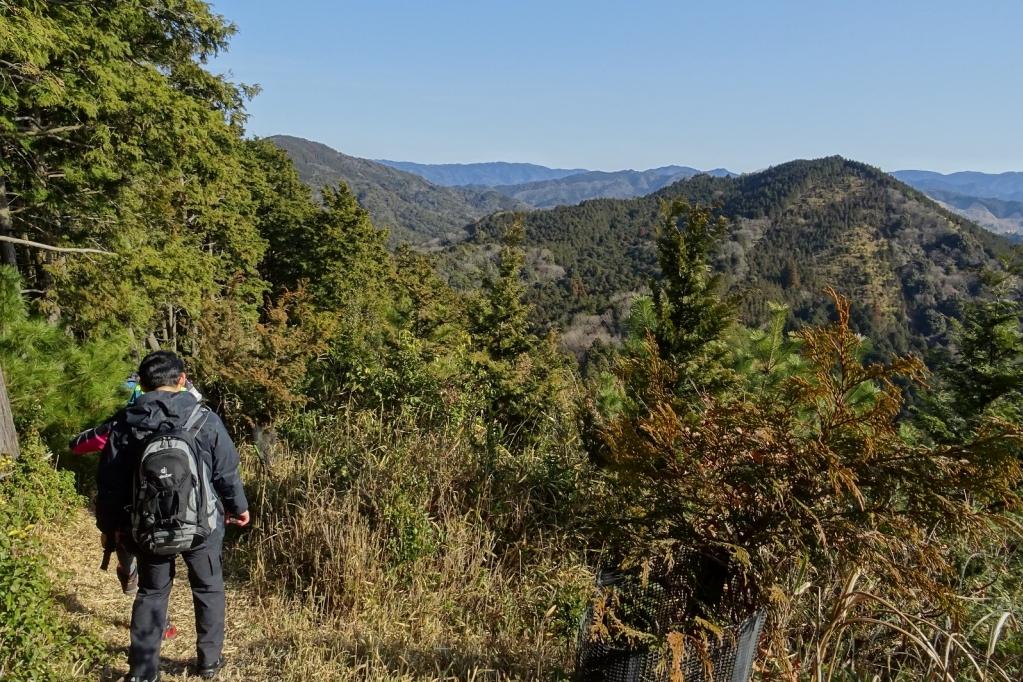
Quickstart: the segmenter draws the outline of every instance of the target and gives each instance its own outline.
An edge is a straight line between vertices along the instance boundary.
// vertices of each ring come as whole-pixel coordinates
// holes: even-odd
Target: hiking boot
[[[121,678],[122,682],[160,682],[161,679],[158,673],[155,677],[149,678],[136,674],[129,672],[125,677]]]
[[[224,657],[222,655],[216,663],[209,665],[197,667],[196,674],[203,679],[214,679],[220,671],[224,668],[226,662]]]
[[[124,570],[120,565],[116,569],[116,573],[121,586],[122,590],[125,595],[135,595],[138,590],[138,573],[137,568],[130,571]]]

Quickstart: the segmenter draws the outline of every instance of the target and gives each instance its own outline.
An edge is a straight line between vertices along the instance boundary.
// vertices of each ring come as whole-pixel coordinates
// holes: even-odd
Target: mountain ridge
[[[523,204],[492,190],[461,187],[443,187],[432,183],[415,174],[402,171],[371,160],[346,155],[322,143],[287,135],[276,135],[265,138],[287,153],[295,165],[301,179],[316,190],[342,181],[347,183],[360,203],[369,212],[376,226],[390,230],[392,243],[407,241],[422,245],[435,240],[457,240],[465,235],[465,226],[482,217],[497,212],[527,208]]]
[[[393,227],[393,236],[439,252],[445,274],[454,285],[477,283],[488,267],[500,234],[512,220],[521,218],[526,228],[527,262],[537,325],[563,327],[567,341],[584,350],[594,337],[613,340],[628,312],[628,302],[647,287],[657,270],[653,237],[662,200],[679,199],[717,206],[732,224],[715,258],[733,294],[747,293],[740,306],[745,321],[756,325],[766,320],[768,300],[788,304],[793,322],[821,323],[829,307],[823,289],[829,285],[852,297],[856,325],[885,352],[923,351],[948,340],[949,320],[978,288],[980,269],[997,266],[997,256],[1007,250],[1011,242],[982,228],[891,175],[869,165],[836,157],[792,161],[754,173],[713,177],[683,166],[652,169],[647,180],[661,187],[640,197],[583,199],[578,203],[534,210],[527,204],[492,190],[437,186],[418,176],[298,138],[273,139],[290,153],[306,183],[347,181],[379,226]],[[596,173],[596,179],[622,181],[621,173]],[[578,182],[568,175],[554,183]]]
[[[375,162],[418,175],[437,185],[448,186],[481,186],[490,187],[556,179],[588,171],[586,169],[569,169],[551,168],[537,164],[499,161],[474,163],[428,164],[406,161],[396,161],[379,159]]]
[[[507,186],[497,186],[493,189],[519,201],[540,208],[552,208],[558,206],[577,204],[582,201],[600,198],[632,198],[649,194],[675,182],[701,174],[706,172],[692,167],[671,165],[642,171],[631,170],[611,171],[592,171],[568,176],[559,179]],[[728,170],[716,169],[708,173],[723,176],[733,176]]]
[[[416,174],[436,184],[447,186],[462,186],[476,189],[489,188],[536,208],[549,208],[561,205],[568,205],[595,198],[630,198],[650,193],[677,180],[703,173],[718,176],[731,176],[736,174],[721,167],[705,171],[684,165],[670,165],[642,170],[626,169],[603,171],[580,169],[560,169],[527,163],[496,162],[459,164],[426,164],[381,160],[378,163]],[[521,178],[511,181],[512,176]]]
[[[962,171],[946,174],[923,170],[901,170],[890,173],[896,178],[922,191],[937,190],[983,198],[990,198],[1011,201],[1023,201],[1023,172],[1013,171],[998,173],[986,173],[975,171]]]

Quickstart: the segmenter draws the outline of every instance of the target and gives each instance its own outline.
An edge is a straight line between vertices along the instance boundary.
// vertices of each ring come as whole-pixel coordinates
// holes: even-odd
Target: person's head
[[[187,380],[184,363],[175,353],[168,351],[155,351],[144,357],[138,371],[140,385],[143,391],[147,392],[160,389],[169,389],[180,390],[185,384]]]

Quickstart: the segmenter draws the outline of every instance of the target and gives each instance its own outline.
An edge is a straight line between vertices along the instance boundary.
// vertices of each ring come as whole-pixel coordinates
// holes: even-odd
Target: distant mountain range
[[[342,180],[348,183],[378,224],[391,230],[393,242],[404,240],[419,244],[456,241],[465,236],[464,226],[493,212],[574,205],[584,201],[602,198],[634,198],[651,194],[682,180],[704,174],[714,177],[735,177],[734,173],[722,168],[703,171],[691,167],[674,165],[645,170],[598,171],[546,167],[538,164],[500,162],[457,164],[427,164],[389,160],[375,161],[348,156],[319,143],[290,136],[275,136],[268,138],[289,153],[304,180],[315,188]],[[947,174],[921,170],[901,170],[890,174],[931,197],[944,207],[1014,241],[1023,242],[1023,172],[992,174],[969,171]]]
[[[1023,202],[972,196],[928,186],[936,201],[876,168],[837,157],[789,163],[740,176],[721,170],[706,174],[686,166],[608,173],[587,171],[544,180],[489,188],[441,185],[382,163],[348,156],[315,142],[282,135],[270,139],[292,157],[302,178],[314,187],[346,181],[379,226],[391,229],[394,241],[407,240],[438,252],[441,270],[454,286],[473,285],[492,269],[497,240],[511,220],[521,216],[525,223],[527,272],[538,325],[562,328],[565,346],[582,353],[595,339],[613,340],[620,332],[631,301],[658,272],[653,239],[661,201],[677,198],[718,205],[732,226],[714,258],[731,291],[739,297],[743,319],[757,325],[768,316],[768,300],[787,304],[795,322],[820,322],[828,318],[828,303],[823,288],[831,285],[852,298],[856,328],[875,341],[879,352],[924,350],[946,342],[950,318],[959,315],[962,303],[976,293],[982,268],[997,267],[997,257],[1007,251],[1011,242],[948,210],[1010,229],[1023,217]],[[909,179],[916,182],[938,174],[914,174]],[[991,187],[976,185],[971,191],[991,191]],[[1000,191],[1009,191],[1002,178]]]
[[[1023,201],[1023,172],[1010,172],[995,174],[968,171],[945,174],[921,170],[903,170],[891,173],[904,182],[922,191],[928,192],[933,191],[951,192],[974,197],[999,199],[1009,201]]]
[[[646,195],[679,180],[703,173],[723,177],[735,175],[729,171],[721,168],[705,171],[685,166],[673,165],[645,170],[595,171],[583,169],[556,169],[532,164],[499,162],[470,164],[423,164],[408,162],[378,161],[386,165],[416,174],[434,183],[450,186],[488,187],[535,208],[546,208],[574,204],[594,198],[629,198]]]
[[[458,241],[466,236],[465,228],[474,221],[496,212],[524,210],[574,204],[594,198],[629,198],[647,195],[677,181],[698,175],[702,171],[684,166],[670,166],[642,171],[628,170],[613,172],[555,169],[533,164],[513,163],[444,164],[436,165],[388,161],[375,161],[346,155],[321,143],[287,135],[278,135],[267,138],[286,152],[295,164],[301,178],[316,190],[343,181],[347,183],[378,226],[388,228],[393,242],[407,241],[421,246]],[[510,185],[503,181],[523,178],[544,178]],[[710,174],[721,177],[734,175],[723,169],[713,169]]]
[[[700,170],[684,166],[668,166],[644,171],[626,170],[613,172],[591,171],[572,175],[557,179],[514,185],[494,186],[495,190],[529,205],[539,208],[549,208],[566,205],[573,205],[589,199],[602,198],[630,198],[647,195],[675,182],[701,174]],[[706,173],[719,177],[729,177],[733,174],[723,169],[715,169]]]
[[[425,164],[401,161],[379,160],[377,162],[393,168],[418,175],[435,184],[445,186],[481,186],[492,187],[500,185],[512,185],[556,179],[580,173],[585,173],[587,169],[558,169],[527,163],[496,162],[459,164]]]
[[[464,164],[427,164],[384,160],[379,163],[417,175],[435,184],[453,187],[489,188],[531,207],[546,208],[569,205],[596,198],[632,198],[646,195],[681,180],[703,173],[717,177],[730,177],[736,174],[721,168],[704,171],[685,166],[669,166],[645,170],[600,171],[552,168],[535,164],[499,162]],[[992,174],[970,171],[945,174],[923,170],[893,171],[893,176],[939,201],[949,209],[997,233],[1009,235],[1023,235],[1023,172]]]
[[[943,205],[994,232],[1001,234],[1019,236],[1023,235],[1023,202],[971,196],[942,190],[926,190],[926,194]]]
[[[947,174],[917,170],[904,170],[891,173],[897,178],[923,192],[948,208],[994,232],[1009,236],[1017,241],[1023,239],[1023,172],[1010,172],[998,174],[991,174],[969,171]]]

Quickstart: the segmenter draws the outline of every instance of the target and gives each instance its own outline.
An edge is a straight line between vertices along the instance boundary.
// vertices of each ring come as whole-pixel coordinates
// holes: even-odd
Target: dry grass
[[[1019,580],[1010,577],[1007,585],[996,585],[998,578],[990,572],[979,575],[958,587],[959,608],[951,608],[926,601],[908,599],[903,595],[889,598],[890,586],[853,567],[843,576],[834,574],[827,588],[807,582],[794,591],[792,599],[775,605],[775,628],[763,644],[768,654],[761,664],[763,680],[842,682],[854,680],[923,680],[929,682],[1015,682],[1019,680],[1022,660],[1015,640],[1017,628]],[[992,564],[1000,559],[1015,562],[1013,554],[991,557]],[[1004,593],[1005,586],[1015,589],[1016,593]]]
[[[309,610],[341,623],[339,633],[361,664],[428,679],[553,679],[563,677],[571,666],[575,627],[594,577],[564,548],[572,546],[552,524],[544,505],[552,494],[530,484],[528,472],[545,465],[525,454],[521,460],[504,453],[514,471],[501,473],[502,464],[478,461],[478,454],[457,429],[420,433],[413,430],[364,428],[352,422],[299,453],[280,452],[271,470],[263,470],[253,479],[252,494],[262,526],[239,547],[250,584],[262,595],[301,594]],[[515,486],[514,493],[498,481]]]
[[[394,618],[396,609],[385,604],[369,604],[359,623],[326,620],[299,603],[280,596],[259,596],[237,582],[228,583],[227,638],[224,651],[231,663],[219,679],[229,682],[286,682],[312,679],[366,681],[402,680],[413,681],[517,679],[514,675],[502,674],[484,664],[458,658],[448,651],[417,649],[409,644],[431,627],[427,613],[416,623],[403,623]],[[100,554],[97,530],[84,510],[59,529],[48,528],[44,537],[51,550],[58,604],[70,622],[98,637],[105,645],[108,662],[99,669],[83,672],[77,679],[113,682],[127,672],[128,628],[132,599],[121,594],[115,575],[97,570]],[[163,651],[164,679],[170,682],[194,680],[187,671],[194,662],[194,631],[191,602],[181,565],[180,579],[172,592],[169,612],[179,631],[177,637],[165,643]],[[373,623],[384,627],[382,632],[370,632]],[[402,602],[402,595],[395,595],[395,602]]]
[[[592,585],[592,575],[561,548],[565,539],[521,522],[541,505],[545,494],[525,484],[515,504],[495,510],[487,482],[475,488],[468,481],[478,472],[466,458],[470,448],[456,438],[383,430],[373,433],[345,433],[297,453],[279,452],[273,469],[250,473],[248,485],[256,520],[240,541],[229,539],[226,557],[228,600],[225,680],[470,680],[565,679],[572,663],[575,621]],[[125,672],[131,599],[121,595],[114,572],[99,572],[99,538],[91,517],[83,511],[44,533],[54,571],[58,602],[76,626],[102,640],[108,660],[102,669],[89,671],[79,679],[117,680]],[[178,581],[171,595],[170,614],[180,633],[163,650],[164,680],[185,681],[194,659],[194,627],[184,568],[179,562]]]

